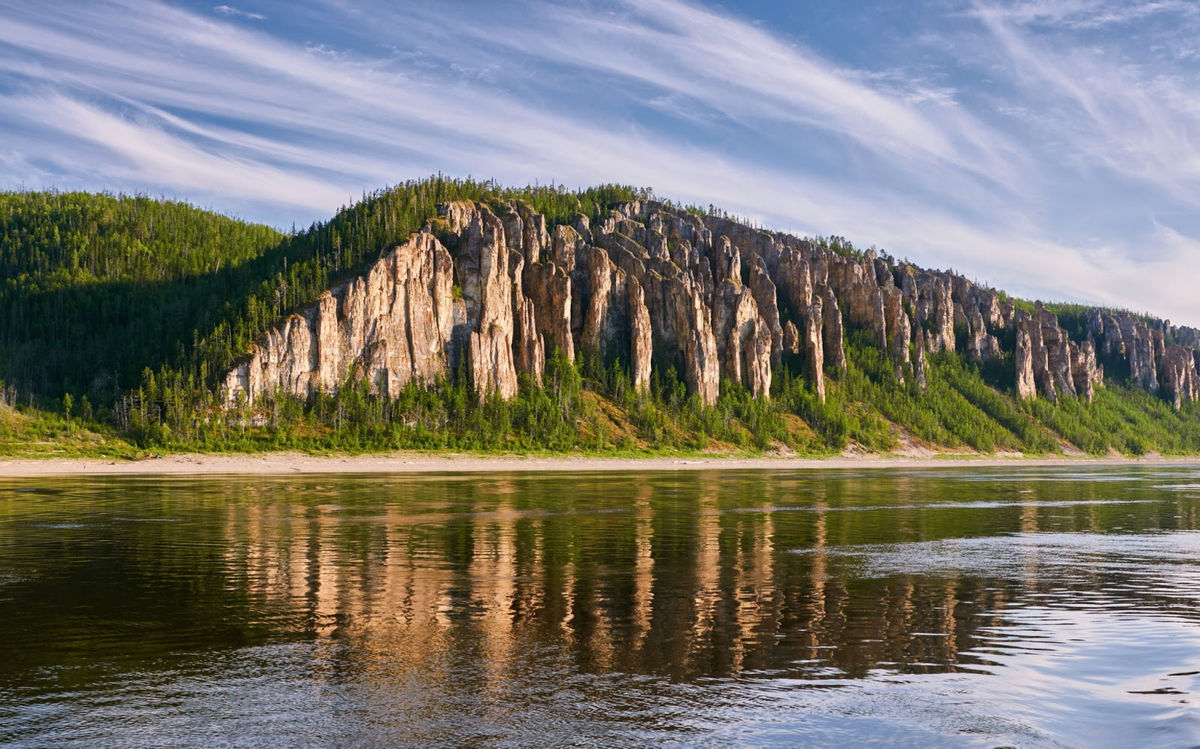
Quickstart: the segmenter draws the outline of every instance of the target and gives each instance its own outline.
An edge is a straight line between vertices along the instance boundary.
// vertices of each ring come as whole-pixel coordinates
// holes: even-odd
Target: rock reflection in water
[[[36,481],[7,481],[0,492],[0,740],[90,739],[153,743],[214,735],[380,743],[454,740],[552,743],[605,736],[632,742],[706,736],[753,742],[882,738],[939,743],[972,735],[986,741],[1197,739],[1187,700],[1192,678],[1168,675],[1200,667],[1192,651],[1200,595],[1195,468],[1079,473],[1051,470],[593,475],[535,475],[162,480],[102,479],[54,482],[58,492],[35,493]],[[1088,716],[1099,728],[1072,727],[1068,714]],[[1125,636],[1137,637],[1135,662],[1121,650]],[[1122,723],[1122,733],[1104,733],[1105,721]]]
[[[251,600],[264,610],[305,610],[304,625],[316,635],[360,640],[365,652],[406,668],[460,668],[465,647],[480,665],[482,679],[503,681],[518,643],[533,640],[568,646],[578,669],[668,675],[676,679],[734,676],[746,671],[862,675],[881,665],[953,668],[981,619],[966,612],[996,609],[1006,598],[1006,591],[969,579],[928,579],[902,574],[866,579],[830,572],[828,534],[861,534],[851,514],[828,512],[825,500],[815,499],[804,513],[777,510],[768,496],[748,504],[736,496],[733,506],[762,512],[722,512],[722,489],[729,490],[715,477],[702,477],[685,490],[677,481],[636,487],[629,497],[610,496],[602,509],[528,508],[519,478],[497,481],[466,497],[474,485],[456,486],[454,502],[424,503],[426,512],[414,515],[399,501],[376,515],[319,505],[285,516],[270,501],[230,506],[226,526],[237,531],[227,544],[226,567],[244,575]],[[1017,508],[1024,529],[1036,508]],[[578,498],[583,489],[574,482],[561,486]],[[956,618],[963,618],[969,628],[957,632]]]

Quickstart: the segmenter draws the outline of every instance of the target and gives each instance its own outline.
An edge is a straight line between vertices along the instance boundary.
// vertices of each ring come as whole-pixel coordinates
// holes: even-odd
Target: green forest
[[[523,380],[515,400],[479,399],[462,376],[427,385],[409,384],[396,398],[378,398],[361,382],[345,382],[336,393],[305,401],[282,394],[250,409],[221,410],[216,380],[281,316],[312,300],[334,283],[359,272],[434,216],[436,204],[450,200],[522,199],[556,224],[579,212],[598,220],[615,203],[653,195],[646,189],[609,185],[579,191],[550,186],[507,188],[492,182],[434,176],[377,192],[338,212],[332,219],[289,234],[166,200],[80,193],[26,192],[0,194],[0,455],[136,455],[148,452],[293,450],[362,452],[402,449],[507,452],[573,452],[625,454],[771,451],[809,455],[836,454],[848,448],[882,453],[913,445],[969,452],[1184,454],[1200,452],[1200,410],[1192,403],[1177,411],[1164,401],[1110,380],[1091,401],[1022,401],[1012,396],[1012,355],[979,366],[955,352],[930,357],[926,389],[898,381],[884,353],[851,330],[845,372],[830,371],[827,399],[821,402],[792,361],[775,380],[768,400],[726,382],[716,406],[703,407],[673,371],[656,371],[649,393],[637,393],[622,363],[551,356],[542,386]],[[833,238],[841,252],[855,252],[843,239]]]

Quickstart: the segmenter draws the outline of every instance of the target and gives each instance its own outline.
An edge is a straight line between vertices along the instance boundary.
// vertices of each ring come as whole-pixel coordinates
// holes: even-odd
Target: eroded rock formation
[[[1197,352],[1178,345],[1168,345],[1165,349],[1161,364],[1162,378],[1162,386],[1167,397],[1172,400],[1176,408],[1180,408],[1183,401],[1200,401],[1200,379],[1197,372]]]
[[[421,232],[380,260],[364,275],[334,287],[309,306],[285,319],[254,346],[250,358],[226,374],[225,387],[231,401],[242,395],[251,399],[280,390],[301,395],[333,391],[349,377],[366,377],[381,393],[391,393],[410,380],[430,380],[446,375],[460,346],[452,345],[457,331],[468,324],[467,302],[454,294],[454,263],[447,249],[430,233]],[[511,342],[499,345],[508,352],[503,362],[495,361],[492,372],[512,371]]]
[[[652,372],[672,369],[705,404],[716,402],[722,382],[736,383],[765,398],[780,365],[789,364],[824,398],[826,379],[845,369],[847,328],[857,328],[888,356],[897,378],[924,388],[935,356],[960,351],[973,360],[1011,365],[1014,390],[1021,398],[1092,398],[1109,363],[1135,386],[1181,403],[1200,398],[1200,331],[1097,309],[1070,318],[1068,327],[1041,304],[1020,311],[996,292],[951,272],[925,270],[875,253],[840,253],[790,235],[761,231],[719,216],[700,216],[649,200],[621,204],[594,222],[579,214],[555,226],[522,202],[463,202],[440,205],[437,217],[358,276],[336,286],[271,329],[224,379],[229,404],[281,391],[303,396],[332,391],[348,380],[365,378],[380,394],[393,394],[410,381],[427,382],[465,372],[480,396],[514,397],[521,375],[540,383],[549,356],[591,356],[623,362],[636,389],[649,389]]]

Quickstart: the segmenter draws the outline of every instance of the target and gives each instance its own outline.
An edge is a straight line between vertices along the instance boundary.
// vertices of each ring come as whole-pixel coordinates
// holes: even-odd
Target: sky
[[[1068,0],[707,2],[684,0],[605,1],[230,0],[229,4],[178,0],[0,0],[0,189],[74,189],[160,195],[285,229],[308,226],[380,187],[438,172],[524,184],[632,183],[679,202],[718,206],[765,227],[805,235],[838,235],[924,266],[951,270],[1028,298],[1121,306],[1200,326],[1200,0]]]

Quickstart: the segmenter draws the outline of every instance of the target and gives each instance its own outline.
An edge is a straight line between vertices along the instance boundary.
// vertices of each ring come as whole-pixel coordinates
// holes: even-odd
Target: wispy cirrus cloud
[[[298,2],[259,0],[252,10],[193,11],[163,0],[76,2],[57,9],[0,0],[0,178],[17,183],[163,192],[282,226],[326,217],[365,191],[432,171],[493,177],[515,183],[556,180],[577,186],[611,180],[651,186],[674,199],[719,205],[778,229],[842,235],[1029,295],[1118,304],[1200,322],[1189,278],[1170,269],[1200,262],[1200,222],[1191,223],[1196,95],[1183,70],[1103,55],[1105,41],[1073,35],[1183,12],[1151,2],[1123,21],[1080,6],[1035,14],[1019,5],[974,5],[923,22],[944,33],[916,35],[960,42],[889,49],[880,33],[870,55],[855,57],[705,5],[672,0],[563,6],[538,0],[501,5]],[[1108,223],[1098,229],[1078,209],[1090,201]],[[238,23],[247,14],[272,18],[271,25]]]
[[[28,123],[30,133],[40,129],[45,118],[51,118],[61,136],[77,141],[76,152],[90,157],[86,161],[104,163],[104,176],[125,181],[139,181],[154,174],[156,184],[183,193],[202,184],[206,192],[252,201],[262,201],[266,196],[317,212],[344,202],[350,193],[315,177],[279,168],[265,160],[242,159],[172,134],[163,126],[171,124],[171,118],[140,120],[118,116],[98,107],[60,95],[38,96],[19,95],[2,99],[12,118]],[[18,142],[29,142],[18,134]]]
[[[218,13],[225,16],[235,16],[260,21],[267,20],[267,16],[263,14],[244,10],[228,5],[221,4],[214,7],[213,10]]]
[[[1019,24],[1047,24],[1079,29],[1097,29],[1109,26],[1119,26],[1157,16],[1180,16],[1191,19],[1200,17],[1200,7],[1190,0],[1022,0],[1011,4],[991,7],[988,12],[1009,22]]]
[[[1065,145],[1080,164],[1105,167],[1120,177],[1138,180],[1193,206],[1200,205],[1200,88],[1192,71],[1180,71],[1160,64],[1153,66],[1111,56],[1103,49],[1092,47],[1063,49],[1057,36],[1038,38],[1013,21],[1003,9],[979,8],[977,14],[1016,72],[1014,83],[1021,90],[1037,129]],[[1175,3],[1145,3],[1142,12],[1164,11]]]
[[[677,118],[743,133],[788,147],[809,138],[843,166],[867,162],[873,170],[920,174],[920,183],[934,183],[954,201],[980,200],[996,191],[1024,191],[1017,166],[1025,154],[1005,135],[957,105],[949,91],[896,72],[845,69],[752,23],[678,0],[618,3],[605,13],[592,6],[534,2],[523,13],[497,12],[475,23],[453,28],[456,37],[468,36],[474,44],[433,45],[430,54],[485,59],[499,51],[588,77],[595,88],[620,87],[624,96],[645,101]],[[380,28],[414,23],[413,12],[394,12]],[[421,33],[434,34],[444,25],[441,15],[422,18]]]

